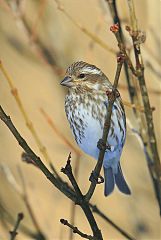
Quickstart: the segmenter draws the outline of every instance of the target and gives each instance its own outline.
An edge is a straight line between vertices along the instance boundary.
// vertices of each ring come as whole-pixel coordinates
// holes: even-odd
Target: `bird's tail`
[[[116,184],[118,188],[121,192],[125,194],[130,195],[131,193],[130,189],[123,175],[122,170],[119,162],[118,166],[118,170],[116,174],[113,173],[113,169],[111,168],[104,168],[105,184],[105,189],[104,193],[106,197],[107,196],[111,194],[113,192],[115,184]]]

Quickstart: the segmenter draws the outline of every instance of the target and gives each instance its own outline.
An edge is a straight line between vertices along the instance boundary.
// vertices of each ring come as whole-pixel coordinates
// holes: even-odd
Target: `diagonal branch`
[[[80,206],[84,212],[85,215],[90,225],[93,232],[93,239],[103,240],[101,232],[99,228],[98,227],[92,212],[90,208],[89,204],[86,200],[81,191],[77,183],[73,174],[71,164],[70,165],[71,157],[71,152],[68,157],[67,163],[64,169],[63,167],[61,170],[69,179],[75,191],[77,198],[77,202],[74,202],[79,205],[81,205]]]
[[[74,202],[77,203],[79,202],[75,193],[67,184],[67,183],[62,180],[60,179],[62,178],[56,179],[51,173],[42,162],[40,158],[35,154],[22,137],[15,127],[11,120],[9,116],[8,117],[0,105],[0,118],[5,124],[7,126],[26,153],[30,156],[38,167],[44,174],[51,183],[65,195]],[[117,231],[120,227],[115,224],[113,225],[111,224],[112,220],[105,218],[103,212],[97,208],[99,210],[97,211],[94,204],[89,203],[89,207],[96,213],[111,225],[112,225]],[[126,233],[127,234],[124,230],[120,231],[120,232],[124,237]],[[128,239],[132,240],[135,238],[130,238]]]
[[[44,174],[51,183],[63,193],[69,198],[73,201],[76,201],[76,196],[74,192],[70,189],[69,189],[65,183],[58,178],[58,179],[51,173],[41,160],[40,157],[37,156],[29,146],[25,140],[23,138],[15,127],[10,117],[6,115],[6,114],[1,106],[0,107],[0,118],[6,125],[10,130],[14,136],[17,140],[19,144],[29,156],[35,163],[38,167]]]

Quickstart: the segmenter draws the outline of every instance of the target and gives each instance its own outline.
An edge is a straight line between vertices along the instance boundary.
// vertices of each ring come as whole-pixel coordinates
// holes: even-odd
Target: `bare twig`
[[[33,209],[29,201],[29,200],[27,192],[25,180],[23,176],[22,172],[20,168],[18,168],[20,179],[21,177],[21,180],[23,191],[22,195],[21,195],[23,199],[27,209],[32,221],[35,228],[37,232],[37,235],[41,236],[39,235],[41,235],[44,240],[46,239],[46,238],[40,227],[38,222],[33,211]]]
[[[69,227],[73,232],[74,233],[78,234],[79,235],[83,238],[91,240],[92,240],[96,239],[90,235],[85,234],[81,232],[78,228],[69,223],[68,221],[64,219],[60,219],[60,222],[64,225]]]
[[[6,125],[17,140],[20,145],[24,150],[27,154],[28,153],[35,163],[41,170],[50,182],[58,189],[63,193],[70,199],[74,202],[77,203],[79,202],[75,193],[66,183],[61,180],[61,178],[57,179],[52,175],[52,174],[46,167],[41,160],[32,150],[27,144],[15,127],[10,118],[11,117],[8,117],[0,105],[0,118],[5,124]],[[101,216],[103,214],[100,209],[97,214]],[[89,203],[90,208],[93,208],[94,206],[93,204]],[[103,218],[107,221],[108,223],[107,219]],[[116,227],[114,226],[113,226],[114,228]],[[116,223],[115,225],[117,226]]]
[[[110,219],[102,212],[98,209],[96,205],[92,205],[91,207],[94,213],[98,214],[100,216],[106,221],[119,232],[126,238],[130,240],[135,240],[135,238],[134,238],[126,232],[121,228],[118,226]]]
[[[19,144],[24,150],[31,158],[39,168],[44,174],[51,183],[62,192],[69,198],[74,201],[76,201],[76,197],[74,192],[70,189],[67,186],[64,182],[59,180],[59,178],[57,179],[47,168],[41,160],[32,150],[28,145],[26,141],[23,138],[15,127],[12,121],[9,116],[8,117],[0,105],[0,118],[6,125],[10,130],[14,136],[17,140]]]
[[[63,6],[64,5],[60,4],[59,0],[54,0],[57,5],[58,10],[60,10],[74,25],[78,28],[86,35],[96,43],[100,46],[107,51],[112,53],[116,53],[116,51],[107,45],[106,42],[105,42],[101,39],[95,34],[91,32],[88,30],[74,19],[72,17]]]
[[[78,182],[79,169],[80,165],[80,156],[78,155],[76,155],[75,164],[74,171],[74,175],[77,182]],[[73,202],[72,201],[70,216],[70,221],[72,225],[75,225],[76,209],[76,204]],[[72,228],[69,233],[69,239],[72,240],[73,238],[73,233]]]
[[[58,177],[58,174],[52,163],[52,162],[49,156],[45,146],[43,144],[39,138],[39,137],[36,130],[27,113],[24,106],[17,89],[14,85],[13,79],[10,77],[7,71],[3,65],[1,61],[0,63],[0,68],[5,77],[5,78],[7,81],[11,90],[12,95],[13,95],[25,121],[26,125],[32,134],[33,138],[34,138],[37,145],[40,151],[51,168],[54,174]]]
[[[69,198],[76,203],[79,203],[85,213],[90,225],[93,232],[94,236],[97,240],[102,240],[102,236],[92,213],[90,209],[89,204],[80,196],[83,196],[81,192],[77,183],[76,182],[74,177],[72,173],[68,175],[70,168],[68,168],[69,164],[67,166],[64,171],[66,171],[66,173],[70,180],[74,188],[75,192],[72,191],[64,182],[60,181],[60,179],[55,177],[47,168],[43,163],[40,158],[36,155],[28,145],[26,142],[19,133],[12,122],[9,116],[7,116],[1,106],[0,107],[0,118],[6,125],[10,130],[17,140],[19,144],[24,150],[25,152],[29,154],[35,163],[44,174],[47,178],[52,184]]]
[[[112,107],[117,97],[118,97],[117,92],[117,87],[121,70],[123,64],[124,58],[124,57],[121,53],[118,55],[117,62],[117,68],[114,81],[113,88],[109,96],[108,97],[108,102],[107,113],[104,125],[102,140],[106,147],[106,145],[107,139],[110,128],[111,117],[112,113]],[[106,148],[102,148],[99,153],[99,155],[98,160],[93,172],[92,173],[93,176],[91,182],[89,189],[85,196],[87,201],[89,201],[91,198],[93,194],[96,187],[102,166]],[[117,31],[113,33],[117,34]]]
[[[18,233],[17,231],[20,224],[20,223],[24,217],[23,213],[18,213],[17,220],[15,225],[13,231],[10,231],[10,240],[14,240],[16,237]]]
[[[22,199],[27,209],[33,224],[36,230],[36,232],[35,236],[42,236],[40,237],[44,240],[46,239],[45,235],[42,231],[40,227],[33,211],[33,209],[29,201],[29,200],[28,196],[25,181],[21,170],[18,166],[18,171],[21,179],[22,187],[22,188],[20,187],[15,178],[13,174],[9,168],[5,165],[4,164],[1,166],[3,171],[5,174],[7,180],[10,184],[11,186],[15,191],[15,192],[19,194],[19,195]]]
[[[152,95],[160,96],[161,95],[161,91],[159,89],[155,89],[149,88],[148,90],[149,94],[154,94]],[[126,86],[123,84],[119,84],[119,89],[126,91],[127,91],[127,86]],[[142,109],[145,107],[138,105],[140,106],[135,106],[138,111],[140,107]],[[125,107],[126,105],[126,104],[124,100],[123,100]],[[139,91],[139,88],[137,88],[137,91]],[[129,105],[129,102],[128,103]]]
[[[32,31],[33,30],[29,24],[28,23],[25,17],[24,12],[22,12],[21,6],[23,3],[23,1],[8,1],[7,6],[8,4],[10,12],[13,16],[15,21],[16,21],[17,25],[19,28],[24,34],[29,45],[37,56],[41,61],[51,67],[51,68],[58,76],[62,71],[62,70],[57,61],[56,55],[56,51],[55,51],[52,46],[52,49],[53,54],[51,54],[51,49],[49,50],[41,40],[37,37],[35,41],[34,42],[34,38],[31,45],[31,41]]]
[[[70,163],[71,157],[71,152],[68,157],[67,163],[64,169],[63,167],[61,171],[65,174],[66,174],[70,181],[75,191],[77,198],[77,202],[74,202],[79,205],[81,205],[80,206],[84,212],[87,219],[89,223],[92,230],[94,239],[102,240],[103,239],[102,236],[100,229],[98,227],[94,217],[90,208],[89,204],[86,200],[81,191],[77,183],[75,178],[74,177],[72,172],[72,168]]]
[[[152,112],[151,108],[147,89],[145,80],[144,71],[143,61],[142,59],[140,45],[141,43],[138,38],[139,38],[139,34],[135,12],[134,4],[132,0],[128,0],[129,11],[131,16],[132,16],[132,23],[131,21],[132,31],[130,28],[126,30],[128,30],[132,39],[135,57],[137,78],[139,83],[142,99],[144,106],[145,112],[145,116],[147,127],[148,141],[149,145],[147,151],[151,153],[152,164],[147,160],[149,171],[152,179],[156,197],[157,198],[160,210],[160,215],[161,213],[161,166],[158,152],[156,138],[154,128]]]
[[[118,33],[119,39],[120,37],[120,42],[122,43],[122,47],[123,45],[124,47],[125,43],[124,37],[122,32],[121,23],[119,18],[116,4],[116,0],[106,0],[107,3],[109,7],[113,21],[114,24],[118,24],[119,29]],[[133,103],[131,104],[135,103],[135,99],[136,91],[135,87],[134,87],[132,82],[130,76],[128,68],[129,62],[128,64],[125,60],[124,65],[124,69],[127,83],[128,89],[129,94],[131,102]]]
[[[82,155],[81,151],[72,144],[71,143],[67,137],[66,138],[64,134],[60,133],[62,132],[56,126],[53,120],[41,107],[40,110],[40,111],[45,118],[48,123],[54,132],[63,142],[66,145],[74,152],[76,156],[74,172],[75,179],[78,181],[78,176],[80,161],[81,153]],[[73,226],[74,224],[75,216],[75,212],[76,208],[75,203],[72,202],[71,211],[71,217],[70,221]],[[69,239],[72,240],[73,238],[73,232],[70,228],[70,234]]]

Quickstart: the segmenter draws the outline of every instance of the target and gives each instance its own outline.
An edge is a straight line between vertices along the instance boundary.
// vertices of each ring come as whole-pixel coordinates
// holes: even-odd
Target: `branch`
[[[73,191],[67,187],[67,185],[63,183],[65,182],[59,180],[59,178],[57,179],[47,168],[41,160],[40,157],[37,156],[28,145],[26,141],[23,138],[15,127],[10,117],[6,115],[6,114],[0,105],[0,118],[6,125],[12,133],[17,140],[19,144],[29,156],[35,163],[37,166],[44,174],[51,183],[63,193],[69,198],[73,201],[76,201],[76,197]]]
[[[9,75],[7,71],[3,65],[1,61],[0,62],[0,68],[5,78],[8,83],[12,94],[15,99],[19,109],[25,121],[26,125],[31,133],[38,147],[40,152],[41,152],[45,159],[47,163],[48,163],[56,177],[60,177],[59,176],[56,170],[53,165],[51,160],[46,149],[46,148],[41,141],[33,124],[28,116],[28,115],[26,111],[20,96],[18,92],[18,89],[14,86],[14,82],[12,78]]]
[[[80,158],[82,154],[80,150],[74,146],[64,134],[62,134],[58,127],[55,124],[52,118],[45,112],[43,108],[40,108],[40,111],[43,116],[46,120],[49,125],[53,131],[60,139],[63,143],[75,153],[76,157],[75,162],[74,175],[76,180],[78,180],[78,174],[80,162]],[[75,217],[76,207],[74,202],[72,202],[71,211],[71,217],[70,221],[72,225],[74,225]],[[70,233],[69,239],[72,240],[73,238],[73,232],[70,228]]]
[[[66,220],[64,219],[60,219],[60,221],[62,224],[67,226],[72,229],[73,233],[75,233],[79,235],[83,238],[91,240],[94,240],[95,238],[93,236],[82,233],[79,229],[71,224]]]
[[[22,7],[24,1],[9,1],[6,3],[9,8],[9,10],[17,24],[17,25],[24,34],[26,38],[29,45],[35,53],[39,59],[41,59],[45,64],[49,65],[54,72],[55,73],[58,75],[62,72],[62,68],[61,70],[59,63],[58,65],[56,54],[56,50],[55,49],[54,51],[52,46],[52,50],[54,53],[55,54],[51,54],[51,49],[49,50],[41,40],[37,37],[35,42],[33,38],[32,45],[31,43],[31,39],[33,32],[32,33],[33,30],[26,20],[25,15],[23,10]]]
[[[71,152],[68,157],[67,163],[64,169],[63,167],[61,170],[64,174],[66,174],[70,181],[75,191],[77,197],[77,201],[75,203],[81,206],[82,210],[83,210],[88,221],[90,225],[93,232],[94,239],[102,240],[103,239],[102,236],[100,229],[98,227],[94,217],[90,208],[89,204],[86,200],[81,191],[74,177],[72,172],[72,168],[70,163],[71,159]]]
[[[117,62],[117,68],[114,81],[113,87],[111,92],[109,93],[108,94],[108,102],[107,113],[104,125],[102,138],[103,142],[103,145],[106,146],[108,135],[110,129],[110,125],[112,112],[112,108],[115,101],[118,96],[118,93],[117,88],[120,74],[124,59],[124,57],[121,53],[118,55]],[[86,194],[86,201],[89,201],[91,198],[93,194],[95,189],[98,182],[98,178],[100,174],[106,149],[107,148],[103,148],[101,149],[100,150],[98,160],[93,172],[92,171],[91,179],[91,183],[88,191]],[[117,34],[117,32],[114,33]]]
[[[106,0],[107,3],[109,7],[111,14],[111,15],[113,19],[113,23],[116,24],[118,23],[119,29],[118,33],[120,40],[122,44],[123,47],[125,44],[125,42],[124,37],[122,32],[121,23],[119,18],[116,4],[116,0]],[[130,75],[128,69],[128,65],[126,61],[124,63],[124,70],[126,78],[128,89],[129,94],[131,102],[134,103],[135,103],[136,90],[131,80]]]
[[[56,179],[52,174],[46,167],[42,162],[40,158],[33,152],[27,144],[26,142],[21,136],[13,124],[10,118],[11,117],[8,117],[0,105],[0,119],[2,120],[12,133],[26,153],[32,158],[35,163],[40,169],[51,183],[65,195],[74,202],[77,203],[78,203],[78,201],[75,193],[64,181],[60,179]],[[103,214],[99,208],[97,213],[101,218],[103,215]],[[89,203],[90,208],[93,209],[95,205]],[[117,229],[118,228],[119,228],[116,224],[112,226]],[[104,218],[104,221],[105,219],[108,223],[107,219]],[[109,223],[111,224],[110,221]],[[116,225],[117,227],[115,227]]]
[[[71,177],[71,181],[73,185],[76,192],[74,192],[62,181],[58,178],[55,177],[47,168],[43,163],[39,157],[35,154],[22,137],[15,127],[11,120],[9,116],[7,116],[1,106],[0,107],[0,119],[5,123],[17,140],[19,144],[24,150],[31,158],[52,184],[69,198],[74,202],[79,204],[85,213],[94,235],[97,239],[101,240],[103,239],[100,231],[94,218],[91,210],[87,202],[83,199],[84,200],[80,199],[81,194],[83,196],[81,193],[77,195],[76,193],[78,193],[79,189],[73,175],[72,176],[72,171],[70,177]],[[70,168],[69,168],[65,170],[70,170]],[[81,204],[80,205],[80,200],[81,200]]]
[[[10,231],[10,236],[11,234],[10,240],[14,240],[16,237],[18,233],[17,232],[18,226],[19,228],[20,223],[24,217],[23,213],[18,213],[17,220],[15,225],[13,231]]]
[[[73,18],[67,11],[63,6],[64,5],[60,4],[59,0],[55,0],[55,2],[59,11],[61,11],[73,24],[78,28],[86,35],[92,40],[100,46],[105,50],[112,53],[116,53],[116,51],[107,45],[106,42],[105,42],[101,39],[95,34],[91,32],[88,30],[74,19]]]
[[[135,238],[130,235],[125,231],[117,225],[102,212],[98,209],[96,205],[90,205],[92,210],[93,210],[93,212],[97,214],[101,217],[106,221],[119,232],[125,237],[130,240],[135,240]]]
[[[143,103],[145,111],[145,116],[147,128],[149,145],[149,152],[150,150],[152,156],[151,158],[153,162],[154,163],[150,164],[147,158],[147,162],[150,174],[152,179],[156,197],[159,205],[160,211],[160,216],[161,214],[161,167],[157,145],[153,121],[152,110],[150,104],[148,93],[145,80],[144,71],[143,61],[142,59],[140,45],[142,43],[140,37],[140,32],[137,27],[137,22],[135,12],[134,5],[132,0],[128,0],[129,11],[132,16],[132,21],[131,23],[132,27],[132,31],[129,27],[127,29],[132,39],[135,57],[136,67],[136,74],[139,84]]]

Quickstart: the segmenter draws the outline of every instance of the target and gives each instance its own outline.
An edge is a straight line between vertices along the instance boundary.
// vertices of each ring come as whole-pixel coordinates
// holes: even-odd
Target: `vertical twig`
[[[108,102],[107,113],[104,125],[102,139],[105,146],[106,146],[108,134],[110,129],[110,125],[112,112],[112,108],[115,101],[118,96],[117,88],[122,66],[124,61],[124,55],[120,52],[117,59],[117,68],[116,72],[113,86],[112,90],[110,94],[108,94]],[[87,201],[89,201],[91,198],[93,194],[97,184],[97,180],[100,174],[106,149],[107,148],[102,148],[99,153],[99,155],[97,163],[92,174],[94,177],[94,178],[91,182],[89,189],[85,196]],[[112,25],[111,30],[115,35],[118,35],[118,30],[113,30],[113,26]]]
[[[147,160],[149,171],[152,179],[156,197],[157,198],[160,209],[160,216],[161,214],[161,166],[158,152],[156,138],[154,128],[152,112],[152,108],[151,108],[147,89],[145,80],[144,71],[144,67],[142,58],[141,53],[140,44],[142,43],[142,39],[139,39],[142,37],[142,33],[140,37],[140,31],[138,30],[134,4],[132,0],[128,0],[129,11],[129,13],[130,11],[132,31],[131,29],[128,30],[132,38],[134,51],[136,65],[136,69],[137,77],[139,83],[142,99],[145,111],[145,117],[147,126],[147,130],[148,140],[149,146],[147,147],[151,157],[152,163]]]
[[[114,24],[118,24],[119,26],[119,28],[118,35],[121,41],[122,45],[125,45],[125,42],[124,37],[122,31],[120,20],[118,14],[116,3],[116,0],[106,0],[108,4],[111,14],[112,18],[113,18],[113,22]],[[134,103],[135,103],[134,99],[136,94],[136,91],[131,81],[130,75],[128,69],[128,64],[125,60],[124,65],[124,69],[127,82],[128,90],[131,102]]]

